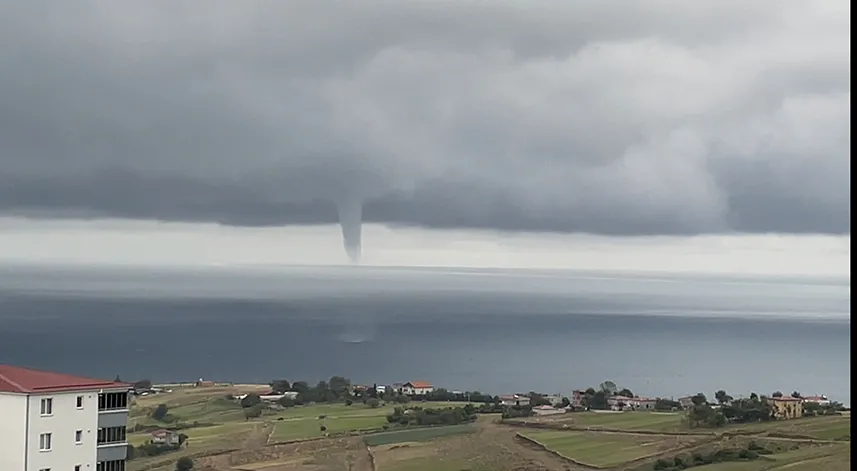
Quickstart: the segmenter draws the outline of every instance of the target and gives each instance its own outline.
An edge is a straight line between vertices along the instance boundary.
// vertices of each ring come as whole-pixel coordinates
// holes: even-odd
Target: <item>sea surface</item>
[[[123,380],[190,381],[200,378],[238,382],[267,382],[275,378],[313,382],[342,374],[356,383],[387,383],[424,380],[449,389],[503,393],[535,391],[567,394],[574,388],[592,387],[608,379],[641,395],[673,397],[723,388],[735,396],[777,391],[823,394],[850,405],[850,279],[763,278],[558,271],[338,267],[164,269],[0,266],[0,362],[112,379],[118,374]]]

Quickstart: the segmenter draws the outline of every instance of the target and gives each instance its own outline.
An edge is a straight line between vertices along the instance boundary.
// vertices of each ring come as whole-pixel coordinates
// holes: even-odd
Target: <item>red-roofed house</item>
[[[77,469],[95,471],[124,471],[126,454],[126,427],[128,416],[128,395],[131,385],[125,383],[87,378],[0,364],[0,438],[0,470],[54,470]]]
[[[401,389],[402,395],[417,396],[425,395],[430,393],[434,390],[433,386],[429,383],[424,381],[412,381],[404,384]]]
[[[816,396],[806,396],[801,398],[804,404],[809,403],[813,403],[817,404],[821,406],[827,406],[831,404],[831,402],[826,396],[822,395],[818,395]]]

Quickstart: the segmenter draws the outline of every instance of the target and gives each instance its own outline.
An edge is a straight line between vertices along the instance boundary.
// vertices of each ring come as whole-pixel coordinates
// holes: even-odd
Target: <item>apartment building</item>
[[[0,365],[0,467],[4,471],[124,471],[127,447],[126,430],[128,415],[128,393],[131,385],[112,381],[99,380],[5,365]]]

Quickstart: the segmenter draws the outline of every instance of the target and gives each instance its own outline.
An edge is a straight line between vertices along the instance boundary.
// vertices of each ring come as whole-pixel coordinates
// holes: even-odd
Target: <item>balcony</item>
[[[99,401],[98,408],[99,412],[108,412],[120,410],[128,410],[128,394],[126,390],[121,392],[112,392],[100,393],[98,400]]]
[[[96,471],[126,471],[125,461],[123,458],[122,460],[104,461],[98,462],[96,467]]]
[[[99,394],[98,401],[98,427],[104,429],[123,426],[127,425],[128,417],[128,395],[126,391],[120,392],[108,392]]]
[[[102,462],[125,460],[127,451],[126,428],[123,424],[122,426],[99,428],[97,436],[97,461]]]

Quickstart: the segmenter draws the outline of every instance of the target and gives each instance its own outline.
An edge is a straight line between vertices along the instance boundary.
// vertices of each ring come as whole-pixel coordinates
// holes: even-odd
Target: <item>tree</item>
[[[380,401],[376,398],[371,398],[367,400],[366,404],[371,408],[378,408],[380,404]]]
[[[608,409],[607,394],[605,391],[598,391],[591,395],[586,395],[584,398],[584,405],[591,409],[600,410],[604,410]]]
[[[278,400],[278,402],[282,407],[286,408],[293,407],[296,405],[295,400],[289,397],[285,396]]]
[[[802,395],[797,391],[793,391],[791,394],[791,397],[798,399],[802,399]]]
[[[147,379],[143,379],[133,383],[133,387],[136,389],[141,390],[150,389],[152,386],[152,381]]]
[[[175,467],[176,471],[191,471],[194,467],[194,463],[192,459],[188,457],[182,457],[178,459]]]
[[[164,419],[167,415],[169,410],[166,404],[159,404],[153,412],[152,411],[151,417],[156,420],[160,421]]]
[[[302,381],[299,381],[292,384],[292,389],[300,394],[304,394],[310,391],[310,387],[309,386],[306,382]]]
[[[291,388],[289,381],[282,379],[278,379],[280,380],[275,380],[270,383],[273,392],[280,394],[290,390]]]
[[[605,392],[610,396],[615,395],[618,388],[615,382],[607,380],[601,383],[599,387],[601,391]]]
[[[244,408],[248,408],[256,405],[261,403],[261,399],[259,395],[255,393],[248,393],[241,401],[241,406]]]
[[[724,390],[722,389],[715,392],[715,398],[718,402],[718,403],[722,405],[732,401],[733,397],[727,394],[728,393]]]
[[[571,405],[570,401],[568,397],[562,397],[561,403],[561,407],[566,408],[570,406]]]
[[[629,398],[633,398],[634,396],[633,392],[630,389],[624,388],[618,392],[617,395]]]
[[[772,395],[772,397],[776,398],[780,398],[783,397],[783,393],[780,391],[775,391]]]
[[[698,406],[701,405],[705,404],[708,402],[706,397],[703,393],[699,393],[694,396],[691,399],[694,405]]]
[[[242,408],[245,416],[245,420],[248,420],[252,418],[259,418],[262,414],[262,404],[256,404],[249,407]]]
[[[749,396],[751,401],[759,401],[759,397],[755,392],[751,392],[750,396]]]
[[[334,394],[337,398],[341,398],[349,395],[351,389],[351,385],[350,380],[341,376],[334,376],[330,378],[329,384],[329,388]]]

